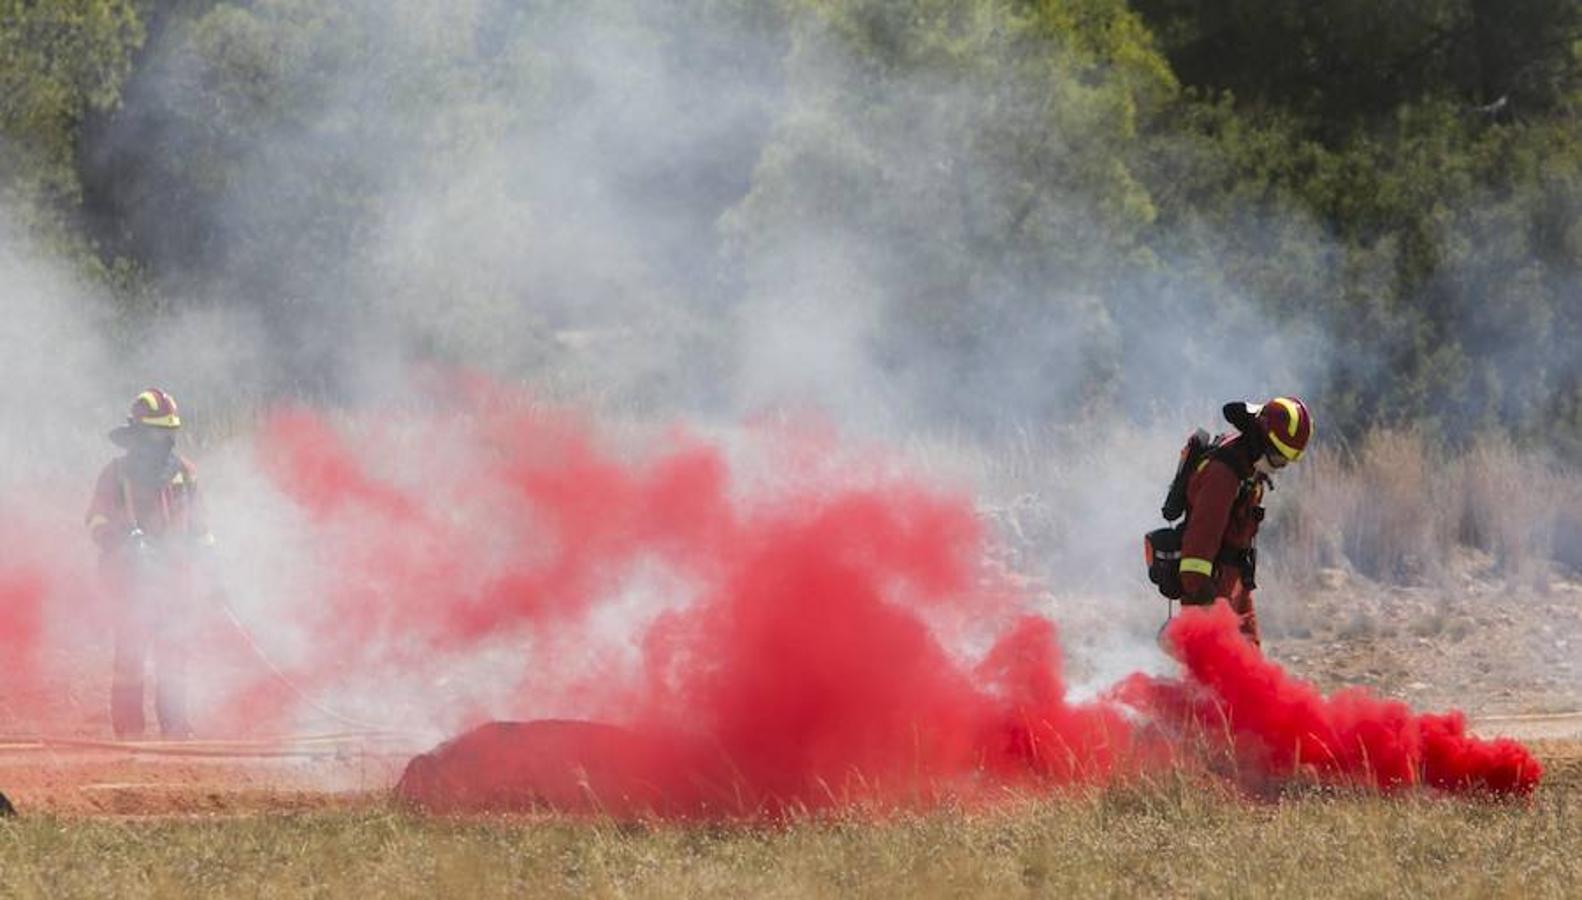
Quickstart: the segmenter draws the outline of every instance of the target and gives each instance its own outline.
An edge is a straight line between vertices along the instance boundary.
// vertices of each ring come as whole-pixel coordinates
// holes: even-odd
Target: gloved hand
[[[153,549],[152,543],[144,531],[139,528],[133,528],[127,534],[123,545],[128,553],[135,559],[145,560],[152,555]]]
[[[1216,599],[1217,588],[1212,578],[1195,573],[1182,573],[1181,578],[1183,593],[1180,601],[1183,606],[1211,606]]]

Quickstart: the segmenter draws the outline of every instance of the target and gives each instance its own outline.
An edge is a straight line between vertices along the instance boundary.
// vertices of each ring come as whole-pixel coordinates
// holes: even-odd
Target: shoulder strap
[[[1241,446],[1238,442],[1239,436],[1232,436],[1227,439],[1222,435],[1214,444],[1206,455],[1205,463],[1209,460],[1217,460],[1226,464],[1239,479],[1244,482],[1254,478],[1256,471],[1241,451]]]

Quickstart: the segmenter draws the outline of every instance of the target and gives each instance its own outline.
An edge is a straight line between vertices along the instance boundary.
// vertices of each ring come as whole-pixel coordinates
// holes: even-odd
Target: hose
[[[368,722],[343,714],[320,703],[308,694],[279,667],[259,645],[250,631],[239,618],[222,593],[214,592],[213,600],[256,658],[273,677],[284,686],[304,705],[327,718],[363,731],[388,734],[399,734],[397,730]]]

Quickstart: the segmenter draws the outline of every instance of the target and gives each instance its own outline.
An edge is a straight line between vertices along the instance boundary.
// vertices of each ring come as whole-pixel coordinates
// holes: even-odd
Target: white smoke
[[[1001,109],[983,99],[1001,87],[982,77],[891,73],[875,83],[838,34],[811,17],[780,30],[769,13],[672,21],[637,4],[518,5],[476,0],[440,7],[416,0],[318,5],[279,1],[218,8],[164,32],[127,104],[164,129],[124,128],[104,155],[127,173],[127,217],[160,268],[149,289],[165,303],[157,314],[116,321],[113,301],[22,246],[0,260],[5,295],[4,382],[47,412],[0,426],[0,461],[13,473],[89,474],[111,450],[102,440],[136,390],[158,383],[182,400],[203,468],[229,598],[269,655],[285,667],[308,655],[314,636],[297,625],[316,605],[314,526],[268,482],[251,441],[257,411],[284,399],[363,411],[401,402],[428,365],[476,369],[554,397],[649,422],[679,417],[719,428],[752,416],[817,414],[846,433],[907,448],[923,466],[975,487],[1043,604],[1092,655],[1095,679],[1158,660],[1150,642],[1159,611],[1136,560],[1181,440],[1193,424],[1211,425],[1221,401],[1316,388],[1325,370],[1325,336],[1275,339],[1256,302],[1225,286],[1165,277],[1098,286],[1072,273],[1102,205],[1066,173],[1001,158],[974,134],[1025,133],[1051,85],[1014,82]],[[353,678],[328,703],[369,719],[392,713],[449,728],[455,711],[392,710],[388,697],[462,694],[501,715],[513,711],[494,674],[517,646],[506,640],[454,665],[443,691],[390,671]],[[1025,194],[1024,232],[957,272],[940,251],[972,242],[975,209],[1000,216]],[[445,477],[466,462],[455,448],[402,448],[379,460],[399,482]],[[1078,142],[1052,118],[1038,152],[1059,164]],[[966,336],[959,348],[917,320],[948,320]],[[881,102],[873,120],[842,116],[864,99]],[[601,658],[564,659],[567,671],[597,671]],[[840,94],[867,82],[879,97]],[[926,295],[936,281],[959,293]],[[216,674],[210,700],[228,685]]]

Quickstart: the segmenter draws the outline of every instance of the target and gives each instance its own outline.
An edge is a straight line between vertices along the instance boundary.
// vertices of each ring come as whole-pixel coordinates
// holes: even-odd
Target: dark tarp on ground
[[[410,761],[395,789],[397,799],[433,812],[507,812],[543,809],[616,815],[684,815],[721,806],[710,802],[709,779],[701,778],[696,763],[707,757],[687,742],[586,721],[542,720],[525,722],[491,722],[467,732]]]

